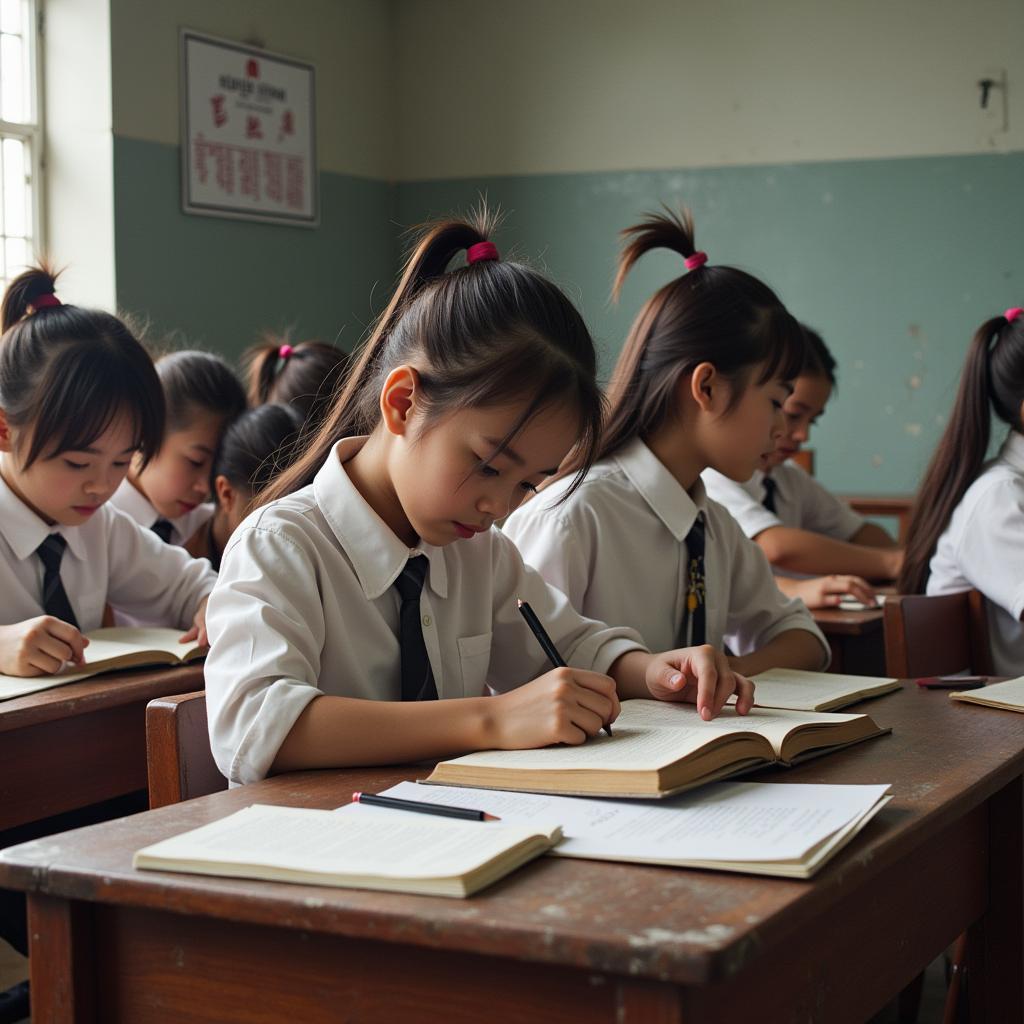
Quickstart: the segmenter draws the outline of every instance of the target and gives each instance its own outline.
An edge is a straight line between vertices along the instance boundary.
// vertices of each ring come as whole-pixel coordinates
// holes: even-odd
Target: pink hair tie
[[[708,258],[706,253],[702,251],[698,251],[689,256],[684,259],[684,265],[688,271],[696,270],[705,265]]]
[[[278,357],[283,360],[287,360],[294,352],[293,346],[289,344],[282,344],[278,351]]]
[[[58,307],[62,305],[61,301],[52,293],[44,293],[31,300],[29,304],[36,310],[52,307]]]
[[[467,248],[467,264],[472,264],[479,261],[497,261],[500,259],[497,247],[491,241],[484,241],[475,244]]]
[[[1012,323],[1017,317],[1024,313],[1024,308],[1018,307],[1011,307],[1005,311],[1004,316],[1008,323]]]

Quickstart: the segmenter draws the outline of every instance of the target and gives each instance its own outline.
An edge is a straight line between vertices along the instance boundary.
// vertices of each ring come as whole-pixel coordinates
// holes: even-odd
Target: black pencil
[[[558,668],[567,666],[550,637],[528,603],[520,599],[517,599],[518,608],[553,667]],[[610,738],[613,734],[610,725],[606,724],[602,727]]]
[[[500,818],[484,811],[456,806],[408,800],[381,795],[358,792],[353,792],[352,802],[394,809],[474,821],[500,821]]]

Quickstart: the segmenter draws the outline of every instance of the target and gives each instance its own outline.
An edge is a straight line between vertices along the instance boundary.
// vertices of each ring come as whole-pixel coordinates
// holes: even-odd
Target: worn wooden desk
[[[861,1023],[891,999],[961,932],[970,928],[972,1021],[1017,1022],[1023,1017],[1024,732],[1019,715],[949,702],[947,694],[910,687],[861,706],[895,733],[760,779],[839,783],[892,783],[895,799],[838,858],[809,883],[645,866],[544,858],[466,901],[131,870],[132,851],[258,801],[329,808],[346,802],[354,788],[376,790],[423,773],[407,768],[293,774],[13,848],[0,854],[0,883],[29,891],[35,1024],[187,1022],[473,1022],[719,1024],[740,1021]]]
[[[0,831],[146,788],[145,707],[151,699],[203,688],[203,665],[127,671],[101,676],[0,703]]]
[[[885,675],[885,653],[882,608],[863,611],[845,611],[837,609],[824,609],[812,610],[811,614],[828,641],[832,652],[832,659],[829,672],[881,676]]]

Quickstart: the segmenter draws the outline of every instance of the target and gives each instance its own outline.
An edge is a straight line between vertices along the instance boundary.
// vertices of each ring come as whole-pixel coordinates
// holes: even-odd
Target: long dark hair
[[[333,397],[349,366],[349,354],[340,348],[319,340],[305,340],[293,344],[288,333],[277,335],[269,332],[264,334],[262,340],[243,354],[242,364],[245,375],[249,404],[254,407],[268,403],[286,404],[296,408],[302,415],[308,431],[318,427],[330,410]]]
[[[758,369],[757,383],[796,377],[803,363],[805,347],[803,330],[770,288],[752,275],[728,266],[701,264],[669,282],[647,300],[634,322],[607,388],[608,410],[598,458],[611,456],[636,437],[648,437],[673,415],[677,383],[703,362],[710,362],[734,386],[729,409],[738,402],[754,368]],[[699,264],[691,212],[666,209],[621,232],[624,240],[612,293],[617,301],[623,283],[636,262],[646,253],[663,247]]]
[[[224,432],[212,465],[210,481],[211,494],[216,494],[215,480],[222,475],[237,489],[241,489],[252,495],[267,486],[276,474],[285,468],[293,455],[293,446],[303,422],[300,412],[291,405],[267,404],[248,410],[235,419]]]
[[[908,539],[902,571],[896,583],[899,593],[925,593],[931,559],[955,509],[983,466],[989,445],[992,413],[1013,429],[1021,430],[1021,404],[1024,399],[1024,314],[1011,321],[1004,316],[997,316],[982,323],[972,338],[964,365],[956,398],[948,422],[919,487],[907,533]]]
[[[823,378],[835,389],[837,382],[836,370],[837,363],[820,334],[806,324],[802,324],[806,342],[805,359],[799,375]]]
[[[395,292],[352,367],[326,421],[306,445],[298,460],[256,499],[261,505],[309,484],[336,442],[346,436],[372,432],[379,419],[379,394],[390,370],[407,362],[417,367],[427,425],[448,412],[524,400],[523,409],[496,452],[501,452],[536,413],[554,403],[571,403],[579,410],[580,424],[576,453],[581,466],[589,467],[593,460],[600,430],[601,398],[596,382],[596,357],[593,341],[579,313],[559,288],[537,272],[519,263],[486,258],[447,273],[447,267],[457,253],[487,241],[495,222],[483,208],[466,220],[450,219],[424,228],[406,263]]]
[[[41,457],[51,458],[63,452],[87,449],[120,416],[127,415],[134,429],[133,444],[146,462],[160,447],[164,428],[165,406],[161,387],[150,356],[122,321],[111,314],[60,303],[55,299],[56,273],[44,265],[24,271],[9,284],[0,309],[3,336],[0,340],[0,403],[11,426],[31,429],[30,443],[22,453],[25,470]]]

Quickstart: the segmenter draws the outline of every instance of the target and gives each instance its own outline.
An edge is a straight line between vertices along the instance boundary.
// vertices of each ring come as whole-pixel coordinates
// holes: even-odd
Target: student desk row
[[[105,675],[0,703],[0,832],[54,815],[145,789],[147,784],[145,724],[145,707],[151,699],[203,688],[202,664],[154,670],[128,671]]]
[[[7,850],[0,857],[0,884],[29,892],[34,1011],[38,1022],[306,1022],[504,1022],[722,1024],[756,1015],[759,1021],[862,1022],[888,1002],[965,929],[970,929],[969,993],[973,1020],[1012,1021],[1024,1019],[1024,735],[1018,715],[952,703],[944,692],[924,692],[907,683],[902,690],[859,706],[895,732],[785,771],[760,773],[757,779],[806,783],[892,783],[895,800],[829,865],[809,882],[544,857],[467,901],[131,870],[134,850],[259,802],[328,808],[345,803],[355,789],[374,791],[427,773],[414,767],[291,774]]]

